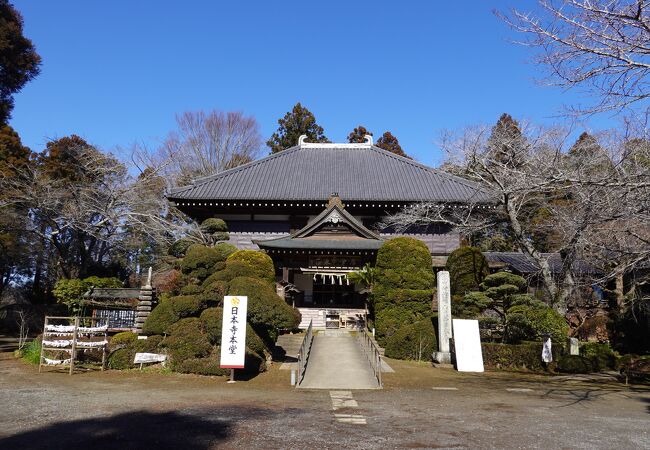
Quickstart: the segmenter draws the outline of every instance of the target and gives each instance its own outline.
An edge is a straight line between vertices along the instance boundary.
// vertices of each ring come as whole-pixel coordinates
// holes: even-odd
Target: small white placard
[[[469,372],[483,372],[484,370],[478,320],[453,319],[453,330],[455,353],[456,363],[458,371]]]
[[[162,354],[148,353],[135,353],[134,363],[150,363],[163,362],[167,360],[167,355]]]
[[[247,296],[224,296],[222,328],[220,368],[244,368],[245,360],[246,336],[247,304]]]
[[[139,340],[147,340],[148,338],[148,336],[144,335],[140,335],[136,338]]]

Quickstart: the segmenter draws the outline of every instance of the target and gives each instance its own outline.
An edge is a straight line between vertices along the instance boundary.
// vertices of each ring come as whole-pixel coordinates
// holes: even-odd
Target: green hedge
[[[536,371],[540,372],[553,369],[556,363],[550,363],[547,369],[541,359],[542,349],[542,341],[533,343],[511,344],[481,343],[482,348],[484,367],[491,369],[516,370],[523,370]],[[562,351],[561,346],[553,344],[552,349],[554,362],[558,360]]]
[[[488,263],[485,257],[477,247],[464,246],[454,250],[449,256],[447,260],[446,269],[450,274],[451,295],[463,295],[473,291],[478,291],[480,285],[489,273]]]
[[[423,360],[431,360],[432,354],[437,348],[436,332],[431,317],[412,323],[403,324],[387,341],[385,349],[385,353],[387,357],[398,359]]]
[[[556,369],[560,372],[567,373],[579,373],[581,374],[595,372],[599,370],[595,367],[592,359],[577,355],[564,355],[559,358]]]
[[[236,247],[225,243],[220,243],[212,247],[208,247],[201,245],[195,244],[189,247],[180,265],[181,271],[185,274],[202,281],[216,271],[221,270],[225,267],[225,262],[229,255],[237,251]]]
[[[248,321],[254,329],[266,342],[270,344],[275,341],[277,335],[277,331],[281,329],[294,329],[300,322],[300,313],[289,305],[277,295],[267,282],[259,279],[246,277],[237,277],[229,284],[228,295],[248,296]]]
[[[169,335],[165,341],[165,345],[169,351],[171,362],[173,368],[179,367],[182,361],[193,358],[197,358],[204,357],[210,354],[212,347],[206,335],[202,332],[201,321],[197,318],[183,318],[169,327]]]
[[[205,304],[200,296],[196,295],[182,295],[180,296],[171,297],[168,301],[171,305],[175,314],[180,318],[190,317],[199,315],[201,311],[205,308]]]
[[[180,318],[174,308],[170,299],[161,299],[161,302],[152,310],[150,315],[148,316],[143,325],[143,333],[149,335],[163,334],[167,333],[167,329]]]
[[[506,334],[505,338],[508,343],[517,343],[526,340],[535,340],[540,339],[546,334],[550,334],[552,342],[565,342],[568,332],[568,326],[564,317],[546,304],[537,300],[530,299],[523,303],[517,304],[517,299],[514,306],[508,309],[506,319]]]

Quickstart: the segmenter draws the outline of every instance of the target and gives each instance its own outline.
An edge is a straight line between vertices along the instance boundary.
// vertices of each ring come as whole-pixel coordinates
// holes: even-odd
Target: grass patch
[[[36,365],[40,364],[41,344],[40,339],[34,339],[27,343],[20,352],[20,357],[25,361],[31,364]]]

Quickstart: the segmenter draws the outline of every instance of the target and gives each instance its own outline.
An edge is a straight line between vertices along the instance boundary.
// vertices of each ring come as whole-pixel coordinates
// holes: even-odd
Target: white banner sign
[[[220,368],[244,368],[245,357],[246,337],[247,296],[225,296],[224,299],[222,329]]]
[[[465,372],[483,372],[484,370],[478,320],[453,319],[453,335],[457,370]]]
[[[134,363],[144,363],[163,362],[167,360],[167,356],[163,354],[145,353],[135,353]]]

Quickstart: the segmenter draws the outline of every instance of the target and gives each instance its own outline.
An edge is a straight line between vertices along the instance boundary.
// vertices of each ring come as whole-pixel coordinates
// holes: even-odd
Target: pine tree
[[[488,145],[490,148],[491,159],[497,164],[501,164],[515,167],[521,163],[518,160],[526,143],[520,128],[519,123],[508,114],[504,112],[492,129],[492,133],[488,141]]]
[[[284,117],[278,120],[279,128],[266,143],[271,149],[271,153],[277,153],[298,144],[299,137],[306,134],[308,142],[325,143],[329,141],[324,134],[323,128],[316,123],[315,116],[308,109],[297,103],[290,112],[287,112]]]
[[[6,0],[0,0],[0,110],[0,124],[7,124],[14,104],[13,95],[21,90],[24,85],[39,74],[41,58],[36,52],[32,42],[23,36],[23,21],[19,12]]]
[[[398,139],[387,130],[376,142],[376,146],[385,150],[393,153],[397,155],[411,159],[403,150],[400,145]]]
[[[366,142],[365,136],[368,135],[373,136],[373,132],[368,131],[364,126],[360,125],[358,127],[354,128],[354,130],[349,134],[347,138],[349,143],[362,143]]]

